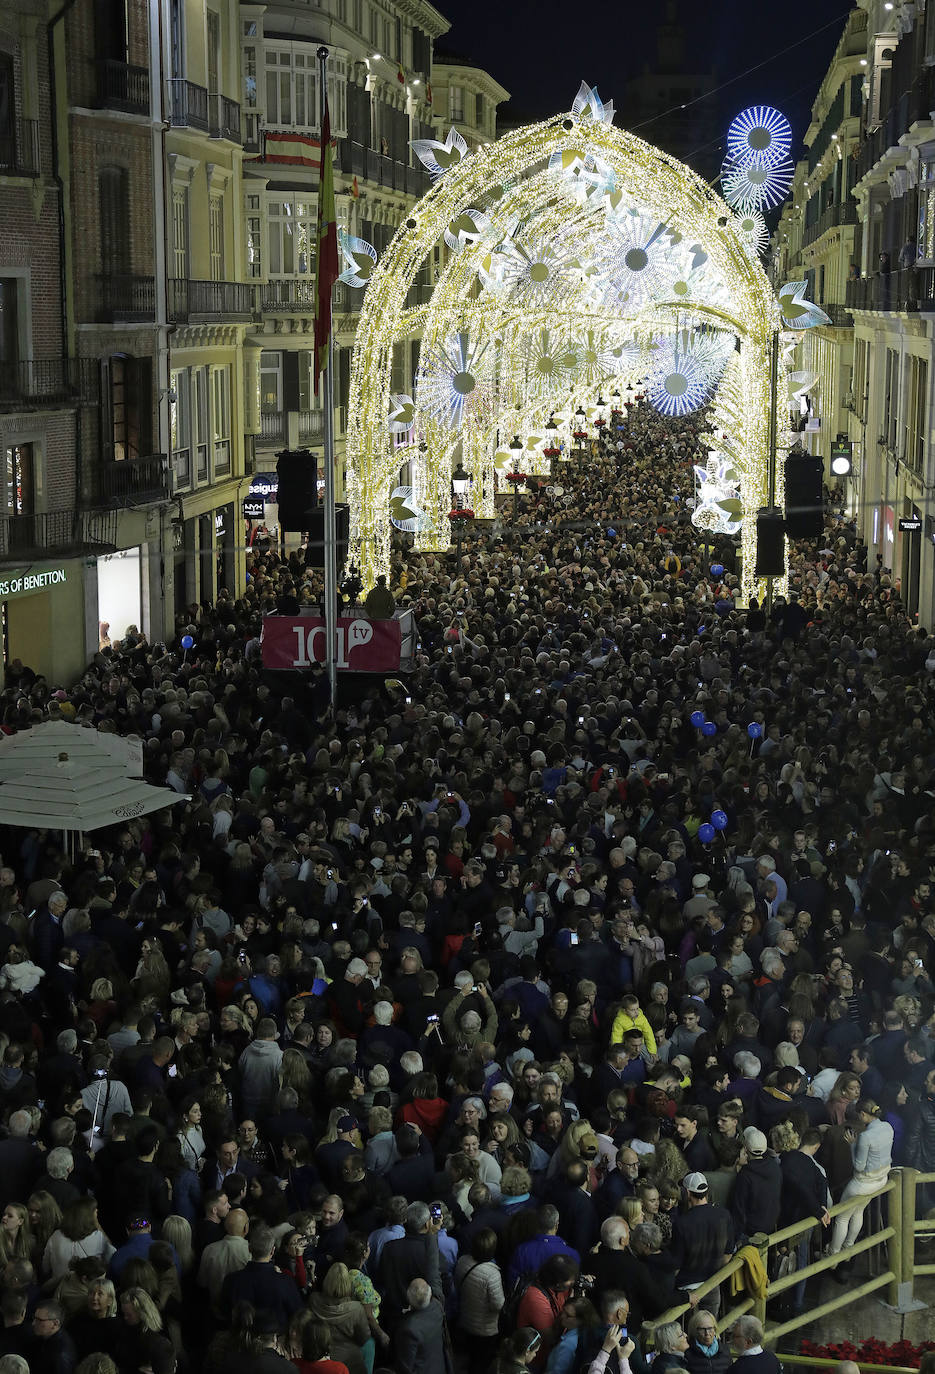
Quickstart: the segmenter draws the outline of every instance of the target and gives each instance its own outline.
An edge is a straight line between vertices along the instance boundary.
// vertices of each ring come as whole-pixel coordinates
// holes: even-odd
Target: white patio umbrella
[[[141,778],[143,770],[143,746],[139,737],[123,737],[65,721],[47,721],[11,736],[0,736],[0,779],[53,766],[64,751],[70,760],[90,765],[120,763],[126,775]]]
[[[124,764],[110,760],[95,764],[72,759],[63,751],[62,758],[46,767],[10,775],[0,780],[0,824],[26,828],[35,827],[66,831],[92,831],[166,808],[188,798],[168,788],[155,787],[139,779],[128,777]]]

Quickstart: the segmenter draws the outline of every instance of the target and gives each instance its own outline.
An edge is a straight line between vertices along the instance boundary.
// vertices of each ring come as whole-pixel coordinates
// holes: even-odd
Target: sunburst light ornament
[[[459,331],[448,344],[435,350],[428,369],[423,373],[419,386],[419,407],[450,428],[460,428],[467,409],[477,388],[488,345],[472,342],[468,331]]]
[[[755,165],[772,166],[782,163],[790,154],[792,143],[792,130],[788,120],[778,109],[766,106],[755,106],[742,111],[730,124],[727,136],[728,159],[737,166]]]
[[[769,244],[769,233],[765,218],[758,210],[750,210],[734,215],[734,221],[738,234],[744,245],[752,255],[758,255],[764,252]]]
[[[654,409],[665,415],[678,416],[689,414],[703,405],[715,388],[733,348],[731,336],[698,336],[687,330],[680,330],[675,336],[661,340],[654,349],[652,370],[646,384],[647,399]]]
[[[748,163],[741,165],[728,158],[722,166],[721,177],[721,188],[724,199],[734,208],[742,212],[771,209],[778,205],[786,198],[793,181],[794,167],[791,161],[787,159],[771,164]]]

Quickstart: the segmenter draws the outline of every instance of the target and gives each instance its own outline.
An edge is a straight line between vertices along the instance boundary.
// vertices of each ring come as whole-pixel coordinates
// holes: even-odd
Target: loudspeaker
[[[788,455],[784,463],[786,533],[791,538],[815,539],[821,536],[823,527],[822,513],[823,507],[823,463],[821,458],[793,452]]]
[[[309,537],[305,562],[308,567],[324,568],[324,506],[318,506],[312,513],[308,525]],[[336,567],[340,578],[341,569],[347,558],[349,530],[349,506],[345,504],[336,504],[335,511],[336,537]]]
[[[756,577],[782,576],[785,570],[784,547],[785,526],[781,513],[776,507],[764,507],[757,512],[757,541],[755,573]]]
[[[281,529],[290,532],[301,532],[309,528],[311,514],[317,503],[317,461],[315,455],[307,449],[281,451],[277,456],[279,522]]]

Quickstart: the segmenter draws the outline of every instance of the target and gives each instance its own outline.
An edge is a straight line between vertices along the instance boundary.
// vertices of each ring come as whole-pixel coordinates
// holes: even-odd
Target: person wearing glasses
[[[664,1374],[667,1370],[687,1371],[688,1367],[684,1358],[689,1346],[689,1340],[680,1321],[672,1321],[656,1326],[653,1339],[656,1352],[656,1357],[652,1366],[654,1374]]]
[[[732,1360],[729,1344],[718,1339],[716,1317],[708,1310],[699,1308],[692,1314],[687,1326],[689,1345],[684,1357],[689,1374],[724,1374]]]
[[[732,1326],[730,1336],[732,1350],[736,1358],[729,1368],[732,1374],[781,1374],[782,1368],[781,1362],[774,1353],[763,1348],[764,1332],[762,1323],[756,1318],[750,1315],[745,1315],[738,1318]]]
[[[63,1328],[64,1310],[57,1301],[39,1301],[32,1322],[34,1343],[29,1348],[28,1357],[30,1370],[43,1374],[71,1374],[77,1362],[76,1349],[71,1337]]]

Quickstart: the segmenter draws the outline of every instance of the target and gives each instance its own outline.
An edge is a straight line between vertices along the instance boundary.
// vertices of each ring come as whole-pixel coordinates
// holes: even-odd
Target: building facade
[[[155,640],[174,638],[199,603],[244,590],[245,549],[257,507],[275,524],[275,453],[289,446],[321,450],[323,417],[312,376],[315,254],[320,137],[319,45],[328,46],[328,85],[339,223],[381,251],[429,182],[409,140],[435,137],[449,115],[449,81],[471,95],[470,110],[450,109],[472,147],[495,136],[497,105],[508,93],[479,69],[443,69],[440,94],[433,92],[433,48],[448,22],[427,0],[319,0],[304,7],[217,0],[73,0],[61,7],[23,0],[0,14],[0,610],[4,661],[19,657],[59,681],[77,675],[95,650],[135,626]],[[341,494],[351,352],[362,293],[339,283],[335,291],[336,486]],[[419,361],[416,333],[395,349],[394,389],[410,391]],[[427,302],[438,263],[427,265],[410,294],[413,305]]]

